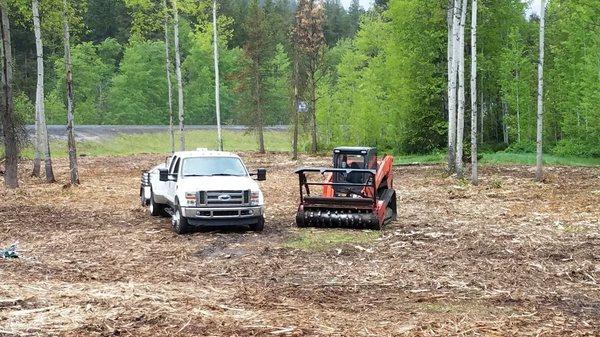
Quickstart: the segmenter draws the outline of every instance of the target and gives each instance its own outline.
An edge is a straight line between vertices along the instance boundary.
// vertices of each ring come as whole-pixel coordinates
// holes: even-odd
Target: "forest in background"
[[[374,7],[365,12],[355,0],[348,10],[337,0],[328,0],[323,3],[324,16],[322,26],[325,43],[316,71],[315,81],[300,80],[299,94],[302,100],[310,101],[311,86],[316,87],[316,122],[320,149],[342,144],[371,145],[401,153],[425,153],[441,150],[446,146],[447,118],[447,0],[403,0],[377,1]],[[159,1],[90,0],[86,3],[75,4],[72,19],[72,50],[76,124],[169,124],[162,7]],[[519,0],[481,0],[479,9],[478,50],[479,137],[481,149],[533,152],[535,148],[538,41],[538,17],[525,15],[526,5]],[[296,3],[288,0],[240,1],[219,1],[219,31],[222,122],[255,126],[256,117],[250,103],[253,97],[250,80],[257,55],[261,60],[259,71],[263,79],[263,124],[291,124],[294,114],[293,65],[296,48],[293,37]],[[594,0],[551,0],[547,7],[546,32],[544,142],[548,150],[561,155],[600,156],[600,22],[600,5]],[[182,1],[179,22],[186,124],[215,124],[210,1],[187,4]],[[16,110],[23,123],[33,124],[36,74],[35,43],[30,13],[12,9]],[[48,124],[66,124],[64,71],[61,32],[52,8],[45,8],[42,1],[41,12],[46,84],[45,96]],[[303,114],[300,123],[305,128],[300,147],[309,148],[310,114]]]

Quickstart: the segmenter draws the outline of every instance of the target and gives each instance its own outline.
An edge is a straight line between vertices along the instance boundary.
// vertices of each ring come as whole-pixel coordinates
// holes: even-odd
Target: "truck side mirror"
[[[257,176],[256,180],[261,181],[265,181],[266,179],[267,170],[263,168],[258,168],[257,171],[256,176]]]
[[[159,174],[159,181],[164,182],[168,181],[168,169],[164,168],[160,168],[159,170],[158,168]]]

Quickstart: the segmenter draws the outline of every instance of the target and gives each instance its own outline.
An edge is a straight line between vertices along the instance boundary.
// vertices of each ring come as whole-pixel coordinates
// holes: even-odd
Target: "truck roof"
[[[191,151],[178,151],[173,154],[181,158],[198,157],[233,157],[240,158],[237,154],[229,152],[212,150],[204,149],[198,149]]]

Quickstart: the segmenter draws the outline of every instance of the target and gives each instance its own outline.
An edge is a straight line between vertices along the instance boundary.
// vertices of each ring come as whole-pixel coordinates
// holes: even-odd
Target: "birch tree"
[[[460,23],[459,29],[458,52],[458,102],[456,124],[456,139],[455,170],[459,179],[463,177],[463,149],[464,127],[465,94],[465,69],[464,50],[465,42],[464,33],[466,21],[468,1],[467,0],[463,0],[462,5]]]
[[[63,0],[63,30],[64,54],[66,86],[67,108],[67,123],[68,145],[68,149],[70,180],[71,185],[79,185],[79,180],[77,158],[76,144],[74,132],[74,96],[73,81],[72,66],[70,42],[69,11],[67,0]]]
[[[5,170],[4,177],[6,188],[18,188],[18,151],[14,111],[12,81],[13,64],[12,61],[12,51],[10,31],[10,24],[8,14],[8,7],[5,0],[0,0],[0,17],[1,23],[0,27],[2,38],[2,84],[3,88],[2,107],[2,127],[5,149]]]
[[[177,5],[177,0],[172,0],[172,3],[174,18],[173,28],[174,32],[175,63],[176,71],[176,75],[178,87],[178,113],[179,121],[180,143],[180,150],[185,151],[184,119],[184,106],[183,85],[181,69],[181,62],[179,40],[179,17]]]
[[[477,112],[477,4],[477,0],[472,0],[471,29],[471,97],[471,165],[472,163],[471,172],[471,181],[473,185],[478,185],[478,180],[477,137],[477,123],[478,119]]]
[[[448,98],[448,171],[450,172],[454,171],[456,150],[456,130],[457,86],[459,39],[460,13],[460,0],[453,0],[452,13],[451,38],[449,44],[451,47],[449,50],[450,56],[448,57],[449,61]]]
[[[545,0],[541,0],[541,5],[540,11],[539,52],[538,75],[538,100],[537,123],[536,152],[536,180],[540,183],[543,179],[543,149],[542,145],[543,139],[543,78],[544,56],[544,40],[545,18]]]
[[[36,50],[37,68],[36,107],[36,125],[38,130],[36,130],[36,144],[38,148],[35,154],[39,154],[34,160],[34,167],[33,174],[36,175],[36,164],[39,177],[40,156],[44,154],[46,181],[50,183],[55,181],[52,165],[45,113],[44,106],[44,80],[43,47],[39,14],[39,5],[38,0],[32,0],[32,8]]]
[[[171,150],[172,153],[175,152],[174,127],[173,129],[173,114],[172,93],[171,70],[170,41],[169,43],[169,29],[168,29],[170,18],[166,0],[163,0],[162,3],[164,11],[164,35],[165,45],[166,67],[166,73],[168,93],[168,99],[169,121],[169,135]]]

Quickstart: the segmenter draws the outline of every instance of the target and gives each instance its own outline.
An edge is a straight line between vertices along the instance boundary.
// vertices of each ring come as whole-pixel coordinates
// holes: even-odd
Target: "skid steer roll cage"
[[[310,190],[309,186],[330,186],[353,187],[366,187],[374,189],[371,198],[373,202],[373,207],[376,207],[377,203],[377,193],[374,192],[377,190],[375,179],[376,171],[368,169],[354,169],[332,168],[300,168],[295,171],[299,176],[299,182],[300,200],[303,205],[304,203],[304,194],[303,187],[305,190],[307,196],[310,196]],[[365,184],[357,183],[352,183],[328,182],[330,181],[322,182],[309,182],[306,176],[306,173],[319,173],[323,175],[326,173],[344,173],[348,174],[352,172],[366,174],[370,175]],[[355,199],[353,198],[340,198],[340,204],[345,204],[345,201],[341,201],[344,199]],[[331,198],[334,204],[337,198]]]

